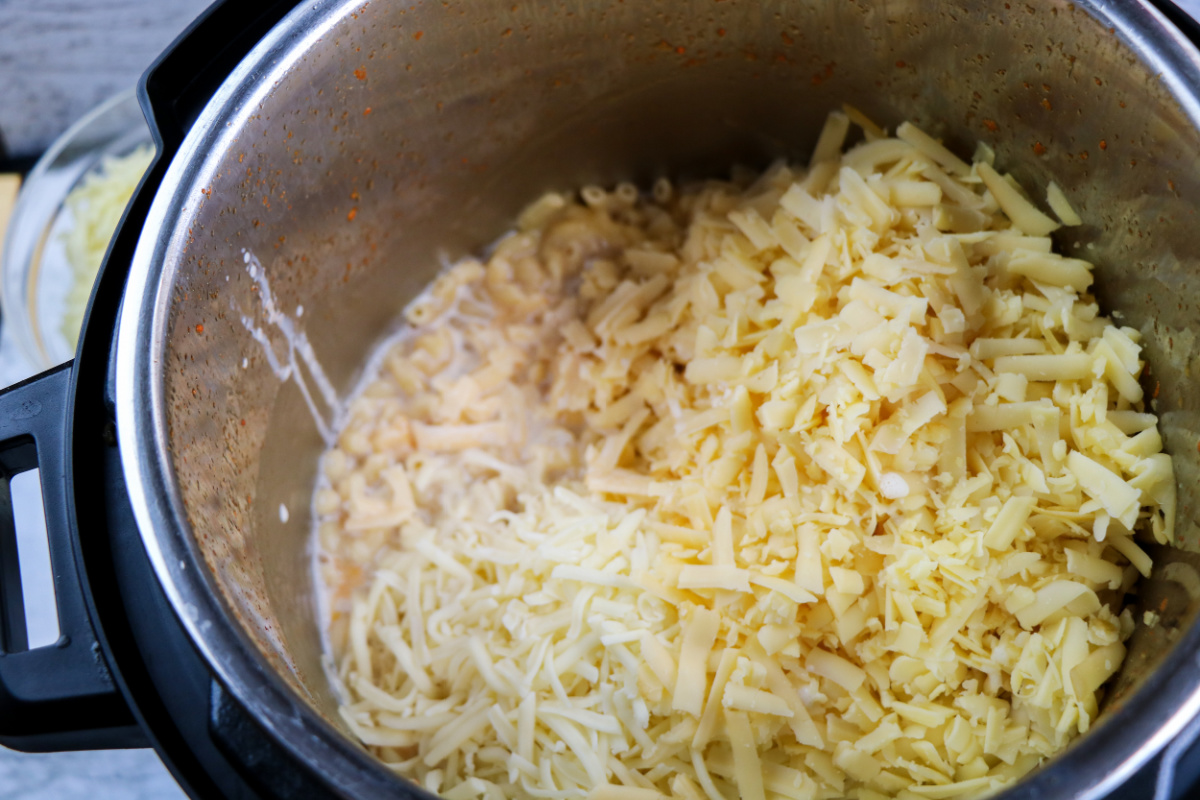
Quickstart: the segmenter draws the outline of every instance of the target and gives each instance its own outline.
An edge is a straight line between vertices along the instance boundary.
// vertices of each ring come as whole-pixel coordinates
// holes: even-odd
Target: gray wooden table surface
[[[64,128],[92,107],[117,92],[132,85],[155,58],[211,0],[0,0],[0,134],[10,155],[27,155],[43,151]]]

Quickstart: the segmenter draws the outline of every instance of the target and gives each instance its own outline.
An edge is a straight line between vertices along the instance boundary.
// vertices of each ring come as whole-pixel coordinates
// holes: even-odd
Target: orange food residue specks
[[[419,41],[423,36],[423,31],[418,31],[413,35],[413,39]]]
[[[356,207],[350,210],[347,215],[347,220],[352,221],[356,218],[358,210]]]
[[[1039,140],[1033,144],[1033,149],[1036,155],[1042,155],[1046,153],[1046,148]]]
[[[363,116],[367,116],[371,114],[373,109],[371,109],[373,108],[369,106],[365,108],[363,112]]]
[[[794,44],[794,39],[785,32],[781,32],[781,39],[784,43],[786,45],[790,46]]]
[[[1083,160],[1088,160],[1090,156],[1089,152],[1086,150],[1080,151],[1079,157]]]
[[[241,419],[240,422],[241,426],[243,426],[243,428],[246,424],[246,420],[245,419]]]
[[[905,61],[903,60],[897,60],[894,65],[898,68],[904,68],[907,66]]]
[[[1107,142],[1105,139],[1101,139],[1099,143],[1099,149],[1103,151],[1107,149]]]
[[[717,31],[717,35],[720,37],[724,37],[726,34],[726,30],[723,28],[718,28]]]
[[[1041,105],[1047,110],[1052,110],[1052,104],[1048,98],[1043,98],[1041,101]]]
[[[204,332],[204,325],[202,324],[196,324],[195,329],[197,334],[203,334]]]
[[[351,199],[356,201],[360,199],[360,195],[357,190],[353,190],[350,195]]]
[[[365,68],[361,67],[354,70],[354,75],[358,80],[362,81],[366,81],[366,72]]]
[[[991,119],[984,119],[983,122],[984,125],[989,131],[994,132],[998,130],[998,125],[995,120]]]
[[[676,53],[681,55],[686,53],[686,47],[682,46],[678,46],[674,49]]]

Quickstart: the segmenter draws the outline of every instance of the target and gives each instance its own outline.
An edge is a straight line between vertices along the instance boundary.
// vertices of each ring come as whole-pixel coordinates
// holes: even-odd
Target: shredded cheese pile
[[[61,236],[73,279],[68,292],[59,329],[67,343],[73,348],[82,327],[83,316],[98,272],[110,242],[128,203],[155,155],[150,145],[142,145],[126,155],[104,157],[94,171],[87,173],[76,187],[67,196],[63,204],[70,215],[72,225]]]
[[[1169,541],[1175,507],[1173,471],[1151,415],[1142,411],[1138,333],[1103,318],[1090,294],[1091,264],[1051,252],[1052,221],[994,166],[985,146],[970,165],[908,123],[890,137],[851,109],[830,116],[808,168],[778,163],[763,174],[679,189],[662,180],[644,197],[629,185],[542,197],[486,260],[457,263],[405,311],[411,327],[383,355],[374,378],[350,407],[314,502],[346,725],[395,771],[448,798],[724,799],[877,797],[940,798],[979,795],[1016,780],[1093,723],[1103,683],[1120,667],[1133,623],[1120,598],[1151,565],[1133,531]],[[1055,186],[1049,202],[1065,223],[1079,220]],[[852,118],[864,129],[865,142],[841,153]]]

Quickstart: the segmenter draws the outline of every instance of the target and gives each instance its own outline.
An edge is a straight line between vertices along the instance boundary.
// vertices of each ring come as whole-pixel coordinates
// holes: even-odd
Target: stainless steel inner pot
[[[733,164],[762,165],[777,156],[805,159],[828,111],[848,101],[889,128],[908,118],[968,156],[979,139],[994,146],[999,164],[1032,188],[1058,181],[1086,223],[1057,236],[1061,249],[1096,261],[1101,303],[1144,334],[1149,388],[1179,480],[1178,548],[1153,548],[1156,573],[1139,587],[1139,608],[1161,609],[1162,623],[1136,632],[1127,664],[1110,689],[1103,719],[1072,748],[1021,782],[1021,797],[1099,797],[1153,755],[1200,709],[1195,616],[1200,589],[1196,514],[1200,401],[1193,372],[1200,364],[1200,168],[1200,60],[1195,49],[1150,6],[1130,0],[989,2],[710,0],[458,0],[409,3],[316,1],[302,4],[260,42],[209,102],[168,171],[144,227],[122,311],[118,347],[118,440],[142,536],[167,593],[198,647],[224,683],[266,729],[346,796],[373,796],[402,787],[344,734],[324,672],[310,578],[309,503],[322,441],[316,422],[332,416],[300,334],[338,397],[346,397],[373,345],[396,325],[399,309],[450,259],[478,250],[505,230],[521,206],[545,190],[621,180],[722,174]]]

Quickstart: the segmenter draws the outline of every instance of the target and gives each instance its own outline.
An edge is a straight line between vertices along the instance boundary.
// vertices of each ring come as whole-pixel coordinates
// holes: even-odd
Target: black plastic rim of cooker
[[[183,628],[153,572],[130,507],[115,436],[114,353],[117,320],[129,268],[142,225],[168,165],[205,104],[240,60],[296,4],[296,0],[218,0],[190,25],[150,67],[139,82],[138,97],[155,139],[157,155],[125,211],[93,290],[75,360],[0,392],[0,635],[0,745],[29,752],[153,747],[184,791],[193,798],[257,798],[277,800],[339,796],[274,742],[221,686]],[[56,644],[30,651],[27,647],[9,484],[12,476],[38,466],[40,470],[61,636]],[[409,795],[398,781],[397,796]]]
[[[202,109],[233,68],[297,2],[293,0],[217,0],[164,52],[139,81],[138,95],[157,144],[158,155],[127,208],[93,291],[75,360],[0,392],[0,745],[28,752],[153,747],[182,788],[193,798],[244,798],[248,800],[312,800],[341,796],[276,743],[221,686],[183,628],[153,571],[130,508],[115,436],[114,357],[116,323],[133,253],[150,205],[169,164]],[[56,644],[32,650],[27,649],[9,482],[15,474],[40,467],[62,637]],[[1172,798],[1200,797],[1200,746],[1194,746],[1174,764]],[[1152,798],[1161,776],[1161,753],[1109,796],[1109,800]],[[1154,0],[1155,6],[1195,42],[1200,43],[1200,24],[1166,0]],[[404,783],[397,781],[395,797],[414,797]]]

